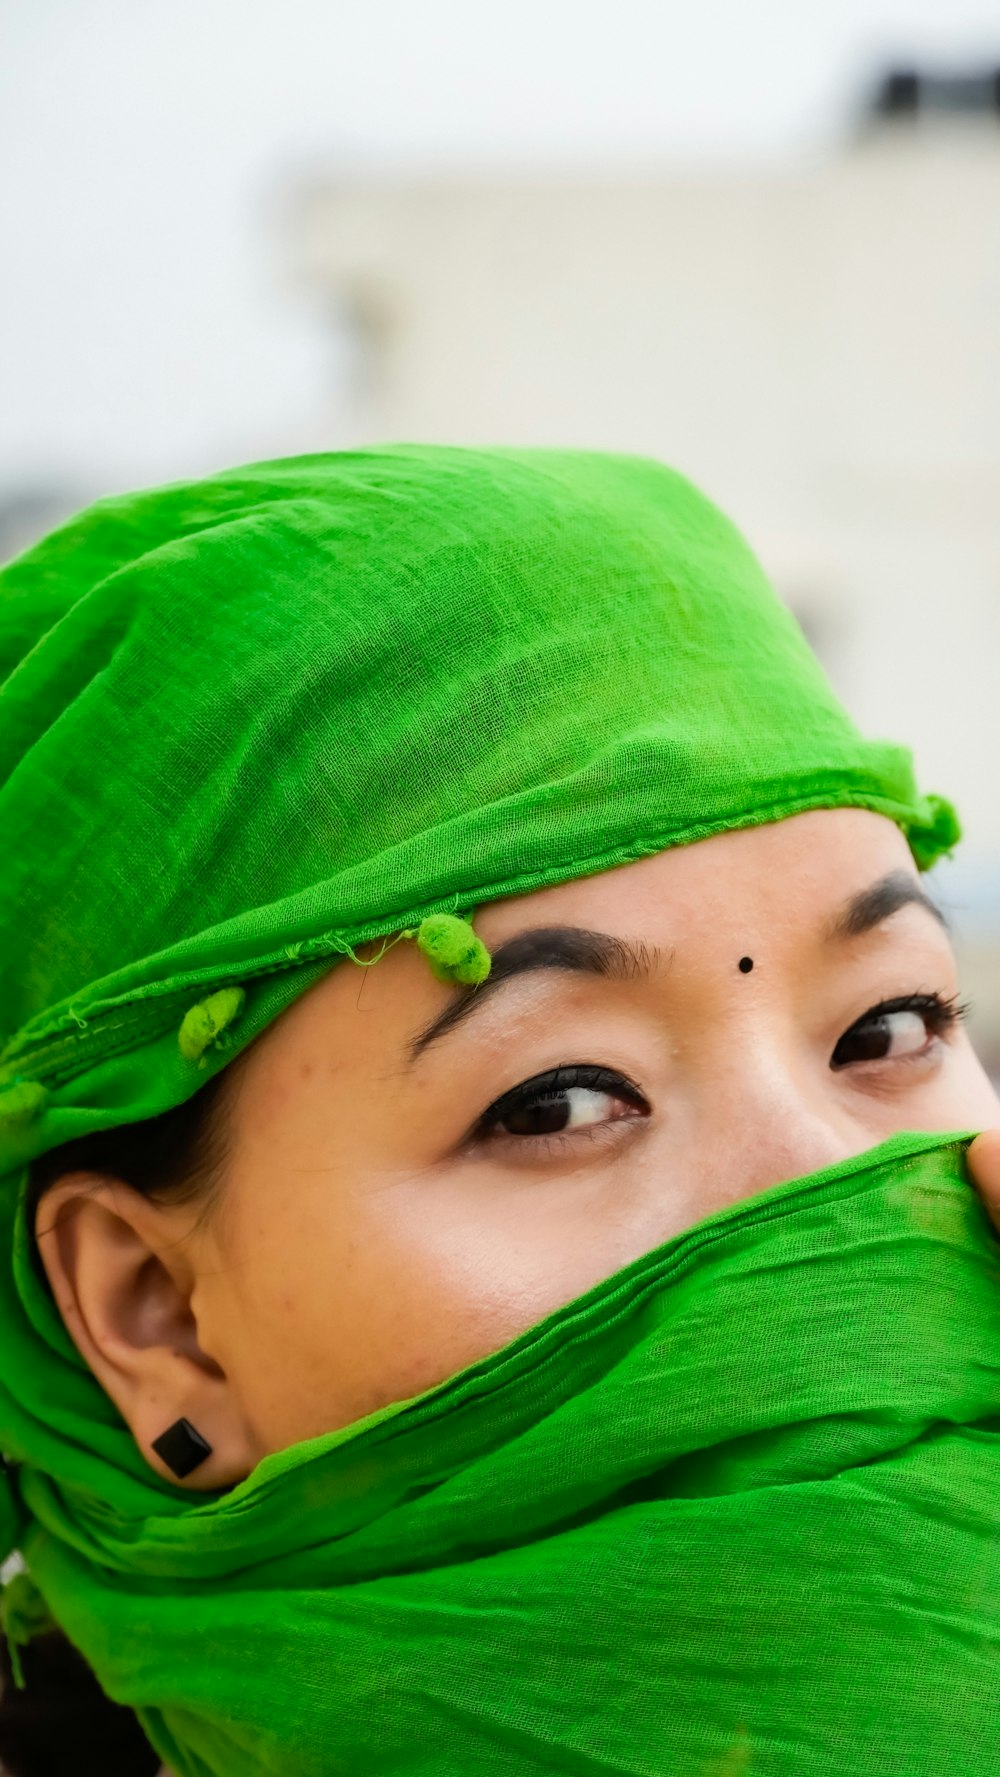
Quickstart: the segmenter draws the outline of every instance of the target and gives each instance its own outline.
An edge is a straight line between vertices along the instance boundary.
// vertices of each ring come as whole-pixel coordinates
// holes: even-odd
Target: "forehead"
[[[788,925],[822,927],[850,898],[894,870],[917,874],[906,840],[894,823],[864,809],[813,810],[781,821],[720,833],[693,844],[665,849],[645,859],[481,908],[475,927],[491,949],[528,925],[565,923],[582,924],[610,932],[628,932],[655,944],[708,929],[739,928],[750,917]]]

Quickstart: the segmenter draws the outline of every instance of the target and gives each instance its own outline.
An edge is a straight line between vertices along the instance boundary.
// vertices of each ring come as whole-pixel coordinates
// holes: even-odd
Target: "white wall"
[[[1000,128],[882,138],[796,171],[666,176],[642,181],[342,182],[303,201],[297,249],[300,276],[325,291],[357,353],[353,390],[329,405],[327,430],[339,439],[408,438],[558,442],[648,451],[688,471],[740,521],[783,591],[802,613],[839,687],[865,728],[912,743],[927,787],[961,792],[971,864],[1000,866],[996,673],[1000,667]]]
[[[1000,128],[983,124],[885,133],[797,168],[667,174],[647,179],[342,180],[302,196],[292,240],[296,275],[330,305],[341,359],[355,372],[328,404],[322,430],[339,443],[380,438],[565,443],[646,451],[683,468],[737,518],[807,629],[862,728],[912,745],[922,783],[957,800],[967,831],[958,859],[938,869],[937,890],[953,915],[978,1011],[973,1030],[1000,1078]]]

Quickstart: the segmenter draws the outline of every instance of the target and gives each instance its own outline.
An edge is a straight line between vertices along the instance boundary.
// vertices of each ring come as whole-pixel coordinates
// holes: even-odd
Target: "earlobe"
[[[248,1474],[259,1457],[222,1366],[201,1347],[193,1304],[196,1273],[180,1221],[166,1209],[117,1179],[83,1172],[65,1175],[44,1193],[36,1217],[37,1247],[63,1320],[79,1351],[128,1424],[146,1460],[158,1473],[199,1491],[230,1486]],[[181,1420],[193,1425],[208,1451],[196,1464],[175,1468],[156,1445]]]

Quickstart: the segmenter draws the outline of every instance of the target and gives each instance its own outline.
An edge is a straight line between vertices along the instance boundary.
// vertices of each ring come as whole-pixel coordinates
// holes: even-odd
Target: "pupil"
[[[891,1034],[887,1017],[883,1016],[872,1020],[855,1031],[849,1041],[853,1059],[864,1060],[881,1059],[888,1053],[891,1043]]]
[[[570,1108],[565,1095],[540,1100],[512,1111],[503,1118],[503,1127],[510,1133],[516,1135],[535,1135],[558,1132],[564,1129],[569,1122]]]

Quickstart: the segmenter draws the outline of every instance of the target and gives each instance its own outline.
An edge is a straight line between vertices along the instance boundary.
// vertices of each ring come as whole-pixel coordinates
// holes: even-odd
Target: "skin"
[[[187,1416],[214,1448],[184,1484],[195,1490],[236,1483],[264,1456],[419,1392],[494,1349],[622,1266],[722,1206],[867,1150],[898,1130],[990,1129],[1000,1124],[1000,1104],[962,1029],[909,1009],[863,1024],[873,1005],[916,994],[953,998],[958,988],[950,940],[932,911],[916,902],[896,907],[862,933],[842,930],[849,908],[889,877],[888,905],[924,890],[896,826],[865,810],[825,810],[713,838],[598,875],[483,907],[475,926],[494,955],[497,978],[478,991],[438,983],[413,944],[399,942],[368,970],[341,963],[262,1035],[232,1068],[226,1107],[231,1134],[217,1202],[210,1210],[151,1202],[117,1180],[79,1173],[58,1180],[38,1210],[39,1248],[67,1327],[155,1469],[168,1474],[150,1444],[176,1417]],[[573,1063],[616,1070],[629,1091],[574,1087],[559,1101],[573,1126],[548,1135],[507,1128],[480,1125],[490,1103],[528,1078]],[[559,966],[501,977],[501,947],[529,931],[576,927],[629,941],[636,952],[622,978]],[[1000,1214],[1000,1126],[973,1146],[972,1171],[994,1213]],[[411,1054],[421,1034],[450,1013],[450,1025]]]

